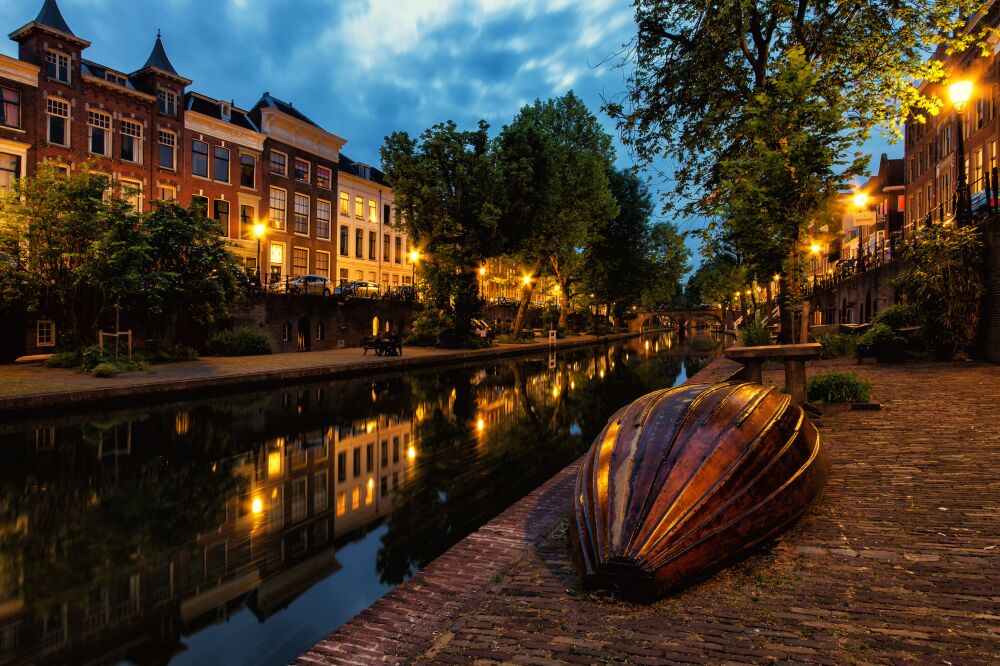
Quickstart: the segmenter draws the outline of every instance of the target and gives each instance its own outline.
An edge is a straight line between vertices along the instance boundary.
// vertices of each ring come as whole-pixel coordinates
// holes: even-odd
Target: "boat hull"
[[[782,532],[803,513],[825,484],[830,462],[818,433],[801,408],[783,394],[758,384],[736,382],[719,384],[683,386],[643,396],[616,413],[591,447],[578,474],[571,524],[573,547],[578,568],[586,588],[607,588],[631,599],[652,600],[696,581],[748,553],[752,548]]]

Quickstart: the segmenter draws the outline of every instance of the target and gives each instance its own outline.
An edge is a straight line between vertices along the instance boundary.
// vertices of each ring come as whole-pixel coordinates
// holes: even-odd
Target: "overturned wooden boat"
[[[592,445],[578,474],[571,529],[576,560],[585,587],[609,588],[626,597],[649,600],[696,581],[782,531],[800,516],[825,483],[830,463],[816,429],[787,395],[754,383],[731,383],[683,386],[645,395],[618,411]]]

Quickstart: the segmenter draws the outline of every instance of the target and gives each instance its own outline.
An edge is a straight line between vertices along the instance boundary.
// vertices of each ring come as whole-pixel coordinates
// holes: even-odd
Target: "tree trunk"
[[[791,298],[788,287],[788,275],[783,273],[779,284],[778,303],[779,313],[780,329],[778,340],[779,344],[791,344],[794,335],[792,314],[789,302]]]
[[[536,262],[531,273],[532,281],[524,287],[517,314],[511,332],[512,338],[516,340],[521,338],[525,319],[537,276],[541,269],[544,259],[540,258]]]

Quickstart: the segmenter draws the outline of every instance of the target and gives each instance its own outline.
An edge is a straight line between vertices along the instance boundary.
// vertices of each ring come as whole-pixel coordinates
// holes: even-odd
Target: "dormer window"
[[[46,55],[47,73],[48,78],[54,80],[65,83],[70,83],[70,74],[69,57],[65,54],[55,51],[49,50]]]
[[[108,81],[127,88],[128,80],[124,77],[119,75],[111,72],[106,72],[105,77]]]
[[[168,90],[160,89],[158,93],[159,109],[160,114],[175,117],[177,114],[177,98],[176,94]]]
[[[227,103],[222,103],[220,106],[220,111],[221,119],[228,122],[231,118],[231,106]]]

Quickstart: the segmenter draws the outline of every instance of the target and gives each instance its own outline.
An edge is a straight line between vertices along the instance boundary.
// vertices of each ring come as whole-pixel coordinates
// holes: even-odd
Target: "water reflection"
[[[112,414],[80,415],[55,421],[0,425],[4,464],[0,470],[0,664],[81,662],[182,663],[285,663],[581,454],[615,409],[640,394],[684,379],[717,353],[718,341],[702,335],[679,341],[663,336],[570,353],[386,379],[313,384],[235,397]]]

